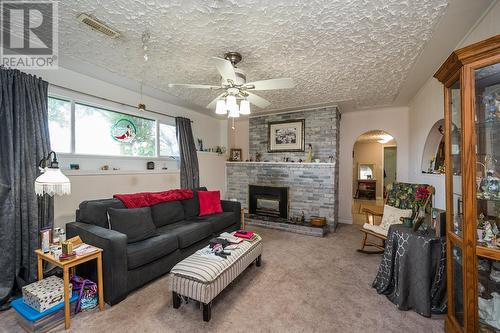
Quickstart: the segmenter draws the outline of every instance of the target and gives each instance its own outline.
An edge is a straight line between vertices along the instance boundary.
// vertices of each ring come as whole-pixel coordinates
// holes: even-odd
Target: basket
[[[324,217],[315,216],[311,216],[311,218],[310,222],[311,226],[318,227],[322,227],[326,225],[326,218]]]

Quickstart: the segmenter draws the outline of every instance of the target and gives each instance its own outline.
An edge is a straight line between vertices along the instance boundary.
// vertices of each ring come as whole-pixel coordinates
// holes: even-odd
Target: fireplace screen
[[[288,217],[288,187],[281,187],[258,185],[249,185],[249,213],[258,215],[276,217],[287,219]]]
[[[280,216],[280,202],[279,197],[269,196],[256,196],[257,205],[256,210],[256,214],[271,215]]]

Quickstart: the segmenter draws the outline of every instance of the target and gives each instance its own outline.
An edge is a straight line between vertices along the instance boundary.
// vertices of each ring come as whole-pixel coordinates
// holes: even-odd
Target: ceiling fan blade
[[[211,101],[206,107],[206,108],[211,109],[215,109],[217,101],[218,100],[226,93],[223,93],[221,94]]]
[[[181,87],[197,89],[208,89],[215,90],[220,89],[223,87],[210,85],[194,84],[171,84],[173,83],[169,84],[168,85],[169,88],[176,87]]]
[[[245,87],[247,87],[247,89],[258,90],[266,90],[285,89],[294,88],[295,86],[293,79],[289,78],[277,78],[279,79],[274,79],[264,80],[247,83],[246,82]]]
[[[257,95],[247,92],[246,93],[248,94],[247,98],[249,102],[259,107],[260,108],[265,108],[272,104],[271,103],[265,99]]]
[[[211,57],[212,61],[216,67],[223,79],[227,80],[231,80],[236,83],[236,75],[233,66],[230,61],[221,58],[215,57]]]

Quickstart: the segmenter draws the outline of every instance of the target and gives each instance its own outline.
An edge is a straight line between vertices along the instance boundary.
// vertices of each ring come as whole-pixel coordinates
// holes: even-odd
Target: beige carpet
[[[262,235],[264,243],[263,265],[259,268],[253,264],[231,285],[215,299],[212,311],[212,320],[208,323],[202,322],[202,313],[192,302],[176,310],[171,307],[171,295],[168,288],[168,277],[164,277],[131,294],[126,300],[102,312],[95,311],[77,314],[72,320],[72,332],[241,332],[245,331],[266,332],[443,332],[443,316],[425,318],[412,311],[400,311],[383,296],[379,295],[371,287],[381,256],[360,254],[355,251],[361,241],[361,234],[357,231],[358,227],[341,225],[336,233],[324,238],[306,236],[275,230],[253,228]],[[0,313],[0,332],[23,332],[16,324],[13,312]],[[62,326],[52,331],[64,332]]]

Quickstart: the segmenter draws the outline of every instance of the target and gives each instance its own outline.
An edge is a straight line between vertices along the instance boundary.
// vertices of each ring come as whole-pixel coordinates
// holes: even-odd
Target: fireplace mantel
[[[254,166],[271,165],[269,166],[276,165],[285,165],[293,167],[302,167],[306,168],[311,167],[325,168],[331,167],[332,169],[335,165],[335,163],[328,163],[324,162],[316,163],[294,162],[241,162],[227,161],[226,164],[235,165],[243,165]]]

